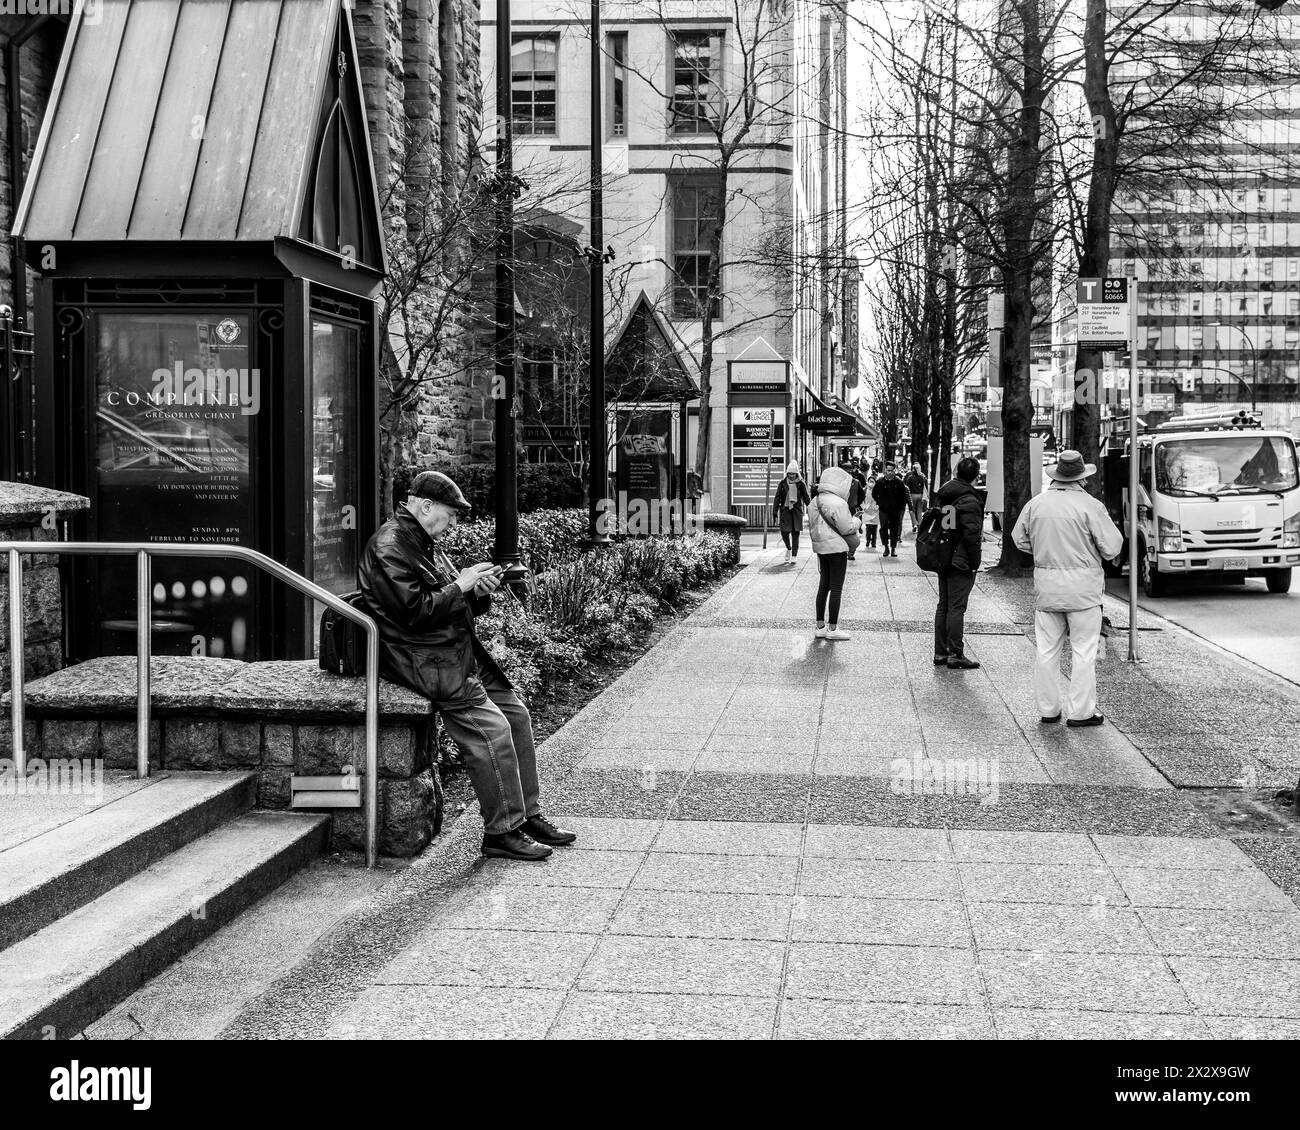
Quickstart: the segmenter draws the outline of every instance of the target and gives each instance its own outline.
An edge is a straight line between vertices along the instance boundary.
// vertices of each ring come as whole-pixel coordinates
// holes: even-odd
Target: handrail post
[[[20,781],[26,776],[26,751],[24,747],[25,712],[24,693],[24,660],[23,583],[21,553],[15,549],[9,549],[8,556],[9,637],[11,672],[11,700],[12,756],[16,778]]]
[[[151,622],[152,608],[151,562],[148,550],[140,549],[137,554],[137,776],[142,779],[149,777],[150,731]]]
[[[378,689],[379,675],[379,635],[377,626],[372,619],[367,626],[366,689],[366,709],[365,730],[366,752],[365,801],[366,851],[367,869],[376,867],[378,828],[377,791],[379,727]]]

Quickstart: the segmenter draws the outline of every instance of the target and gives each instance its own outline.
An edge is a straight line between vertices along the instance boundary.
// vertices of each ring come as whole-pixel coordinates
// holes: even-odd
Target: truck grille
[[[1213,549],[1254,549],[1280,546],[1282,531],[1281,526],[1272,528],[1238,529],[1215,531],[1183,530],[1184,545],[1191,551]]]

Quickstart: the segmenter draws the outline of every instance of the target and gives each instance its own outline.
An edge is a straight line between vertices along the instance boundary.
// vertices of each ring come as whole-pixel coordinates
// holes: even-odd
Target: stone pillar
[[[24,593],[24,674],[27,681],[60,669],[62,660],[62,604],[58,557],[47,554],[31,556],[23,554]],[[90,501],[86,497],[26,484],[0,481],[0,541],[59,541],[60,521],[71,513],[88,509]],[[8,573],[8,554],[0,554],[0,689],[9,687],[11,647],[9,636]]]

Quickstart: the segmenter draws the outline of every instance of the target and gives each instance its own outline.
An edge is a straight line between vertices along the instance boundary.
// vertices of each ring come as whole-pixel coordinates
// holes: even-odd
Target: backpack
[[[320,621],[319,642],[319,667],[332,674],[342,676],[359,676],[365,674],[367,651],[367,635],[364,628],[327,607],[322,614]],[[352,607],[360,609],[362,593],[358,590],[339,597]]]
[[[944,507],[933,506],[924,511],[915,536],[916,561],[921,570],[938,573],[951,566],[955,545],[954,530],[944,529]]]

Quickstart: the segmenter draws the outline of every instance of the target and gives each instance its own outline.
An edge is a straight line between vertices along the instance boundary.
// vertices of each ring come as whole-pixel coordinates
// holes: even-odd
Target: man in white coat
[[[1094,464],[1085,464],[1078,451],[1062,451],[1056,465],[1044,471],[1053,480],[1046,491],[1031,499],[1022,511],[1012,533],[1016,546],[1034,557],[1035,619],[1037,650],[1034,684],[1040,718],[1045,724],[1061,721],[1059,662],[1067,629],[1072,653],[1067,725],[1071,727],[1101,726],[1104,718],[1097,708],[1095,663],[1100,639],[1104,585],[1103,560],[1115,558],[1123,546],[1123,536],[1110,517],[1104,505],[1085,490],[1082,482],[1097,471]]]

